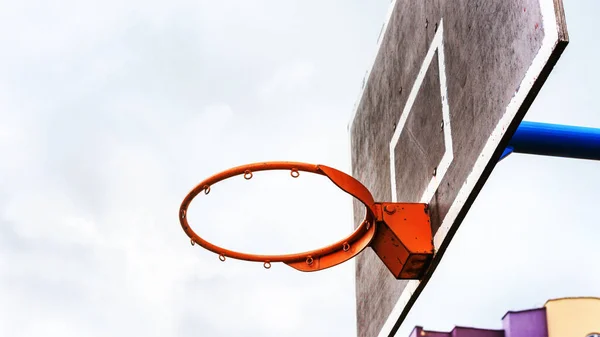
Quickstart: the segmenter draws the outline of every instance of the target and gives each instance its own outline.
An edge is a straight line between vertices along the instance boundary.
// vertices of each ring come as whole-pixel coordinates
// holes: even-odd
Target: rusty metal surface
[[[376,200],[389,200],[393,193],[399,202],[424,202],[430,204],[431,230],[436,235],[443,221],[449,221],[448,227],[444,228],[442,244],[435,247],[437,251],[432,266],[404,308],[411,306],[440,260],[444,250],[494,166],[502,151],[552,69],[568,41],[561,0],[543,0],[544,6],[553,5],[556,18],[551,27],[544,27],[540,0],[458,0],[454,1],[426,0],[422,1],[395,1],[374,65],[366,82],[351,126],[352,174],[370,190]],[[370,248],[356,258],[357,336],[377,337],[408,283],[396,279]],[[394,151],[395,182],[398,189],[392,191],[389,146],[416,78],[443,19],[443,51],[445,55],[444,69],[439,69],[436,53],[428,67]],[[447,99],[451,129],[453,159],[430,200],[421,200],[428,182],[434,174],[443,151],[444,132],[440,129],[443,99]],[[527,71],[540,51],[546,28],[558,30],[558,35],[550,55],[534,80],[524,88],[520,87]],[[525,91],[525,97],[513,111],[498,137],[491,140],[493,147],[490,154],[482,152],[491,135],[507,112],[507,106],[518,90]],[[447,218],[450,209],[457,201],[457,194],[463,189],[479,158],[485,155],[489,159],[478,172],[465,197],[459,200],[461,206]],[[447,97],[440,97],[440,70],[446,74]],[[405,309],[399,317],[389,317],[396,322],[390,333],[394,332],[406,314]],[[355,219],[361,216],[359,204],[355,203]]]

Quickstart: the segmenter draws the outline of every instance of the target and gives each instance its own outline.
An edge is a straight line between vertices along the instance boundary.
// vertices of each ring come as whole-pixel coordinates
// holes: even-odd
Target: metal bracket
[[[376,232],[370,246],[394,276],[398,279],[421,279],[432,261],[434,251],[433,241],[428,204],[419,203],[376,203]]]

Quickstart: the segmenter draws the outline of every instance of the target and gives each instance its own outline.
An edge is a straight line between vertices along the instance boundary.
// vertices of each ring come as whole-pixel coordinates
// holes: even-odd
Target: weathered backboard
[[[503,150],[567,44],[568,38],[561,0],[406,0],[393,1],[379,40],[378,50],[372,66],[363,83],[363,89],[350,125],[352,164],[352,174],[370,190],[377,201],[422,202],[429,203],[436,256],[424,279],[420,281],[396,280],[372,250],[368,249],[356,259],[357,330],[359,336],[386,336],[394,334],[437,266],[445,249],[500,156]],[[355,223],[359,224],[365,208],[355,204]]]

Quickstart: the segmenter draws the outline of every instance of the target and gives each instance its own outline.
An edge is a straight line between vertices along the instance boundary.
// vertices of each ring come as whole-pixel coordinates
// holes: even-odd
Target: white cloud
[[[388,3],[321,2],[317,3],[180,1],[134,1],[91,2],[61,1],[49,3],[30,1],[0,3],[0,68],[0,299],[0,335],[13,336],[48,335],[73,336],[258,335],[262,336],[351,335],[355,333],[353,261],[322,273],[303,274],[277,263],[267,272],[260,263],[220,262],[215,255],[189,243],[176,218],[180,201],[196,182],[230,166],[262,160],[299,160],[330,165],[348,171],[346,126],[365,68],[371,55]],[[258,174],[251,181],[235,180],[223,182],[193,204],[192,226],[200,233],[235,248],[282,252],[315,248],[338,239],[350,232],[349,198],[329,182],[306,174],[293,181],[286,172]],[[522,300],[500,302],[506,305],[528,304],[525,284],[514,281],[503,291],[506,299],[514,288]],[[571,179],[571,195],[589,195],[595,179]],[[543,221],[524,211],[519,216],[542,224],[570,219],[547,210]],[[582,249],[573,243],[586,230],[583,225],[566,233],[570,250]],[[545,200],[546,195],[562,197],[556,190],[531,191],[527,198]],[[563,275],[545,287],[549,292],[574,279]],[[514,245],[524,249],[534,233],[531,226]],[[427,294],[419,312],[428,312],[437,298]],[[527,264],[520,260],[513,266],[533,279]],[[583,289],[590,289],[595,276],[575,282]],[[465,243],[464,251],[455,253],[461,261],[473,256]],[[578,224],[592,219],[590,213],[581,212]],[[570,205],[571,209],[593,209],[592,204]],[[549,273],[554,266],[547,263],[536,269]],[[530,251],[529,256],[542,261],[543,253]],[[593,165],[580,176],[594,177]],[[481,277],[463,283],[475,288]],[[571,272],[584,265],[581,261],[572,263]],[[462,312],[478,306],[471,301]],[[554,172],[560,176],[576,167]],[[582,121],[596,118],[578,114]],[[483,213],[499,211],[481,207]]]
[[[316,70],[323,66],[359,81],[364,69],[352,71],[319,58],[332,52],[328,39],[340,28],[354,38],[334,47],[349,50],[375,38],[381,13],[369,18],[378,24],[366,30],[347,19],[330,33],[322,33],[333,14],[358,18],[356,5],[341,10],[336,6],[319,7],[268,1],[250,3],[178,1],[172,2],[85,2],[61,1],[50,4],[24,1],[0,4],[0,42],[6,52],[0,55],[0,150],[2,154],[0,192],[0,298],[0,335],[18,336],[38,334],[68,336],[197,335],[199,330],[209,335],[304,335],[310,330],[323,335],[332,323],[346,334],[352,334],[355,325],[348,320],[354,316],[351,263],[320,274],[305,275],[277,263],[268,272],[258,264],[228,260],[224,263],[199,247],[191,247],[177,221],[177,209],[185,193],[201,179],[230,166],[252,161],[302,158],[310,161],[331,158],[328,164],[344,163],[345,141],[325,145],[330,126],[349,115],[343,89],[332,88],[335,99],[309,99],[314,83],[328,80]],[[340,216],[331,210],[346,209],[347,198],[328,206],[340,193],[334,186],[302,176],[290,206],[285,199],[290,191],[278,179],[265,176],[243,187],[219,185],[194,224],[202,234],[224,236],[223,244],[239,244],[258,249],[290,249],[315,248],[348,233],[350,215]],[[368,54],[358,51],[344,62],[362,65]],[[307,18],[321,22],[320,27],[304,25]],[[234,202],[245,203],[237,212],[230,207]],[[317,204],[310,214],[303,209],[312,202]],[[257,93],[270,94],[267,105]],[[294,100],[298,89],[305,93]],[[287,111],[298,112],[292,119]]]
[[[259,90],[259,97],[264,100],[272,99],[274,95],[278,94],[283,95],[298,94],[298,91],[303,89],[310,84],[310,81],[315,71],[315,67],[313,63],[301,61],[290,63],[278,69],[267,82],[262,85]]]

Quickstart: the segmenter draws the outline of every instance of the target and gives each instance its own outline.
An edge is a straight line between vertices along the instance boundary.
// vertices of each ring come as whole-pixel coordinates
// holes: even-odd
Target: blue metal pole
[[[600,129],[594,128],[532,122],[523,121],[519,126],[500,159],[503,159],[511,153],[521,153],[561,157],[594,160],[600,160]]]

